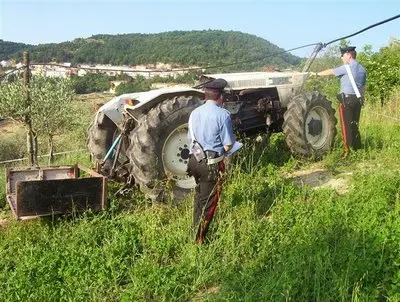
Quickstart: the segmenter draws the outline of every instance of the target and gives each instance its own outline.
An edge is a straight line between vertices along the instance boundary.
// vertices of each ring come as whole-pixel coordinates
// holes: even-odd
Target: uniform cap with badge
[[[195,87],[198,88],[212,89],[214,90],[223,91],[226,86],[228,85],[227,81],[221,78],[217,78],[206,82]]]
[[[340,47],[340,51],[342,56],[346,53],[353,51],[355,51],[355,48],[357,47],[353,46],[349,46],[345,47]]]

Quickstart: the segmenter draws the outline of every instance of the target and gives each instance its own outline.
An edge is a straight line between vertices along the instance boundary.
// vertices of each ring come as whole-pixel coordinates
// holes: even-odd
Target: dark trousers
[[[351,96],[349,97],[342,97],[341,102],[339,106],[339,110],[341,122],[342,136],[343,136],[344,144],[347,148],[351,147],[356,150],[361,148],[361,139],[359,129],[359,122],[362,104],[360,99],[355,96]]]
[[[220,190],[220,173],[224,168],[223,161],[211,165],[207,165],[204,160],[199,163],[196,160],[194,156],[190,156],[188,164],[188,173],[195,178],[196,183],[194,199],[193,222],[193,229],[196,234],[196,242],[201,243],[203,240],[214,214],[215,209],[218,202]]]

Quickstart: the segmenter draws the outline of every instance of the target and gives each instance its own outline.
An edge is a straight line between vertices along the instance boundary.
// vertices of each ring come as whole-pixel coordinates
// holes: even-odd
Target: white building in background
[[[45,71],[45,76],[49,77],[58,78],[67,78],[68,72],[67,70],[63,69],[49,69]]]
[[[198,67],[195,66],[186,69],[177,67],[176,67],[170,64],[161,63],[153,64],[130,66],[125,65],[121,66],[115,66],[107,64],[81,64],[71,68],[72,63],[66,62],[64,63],[32,64],[30,68],[33,75],[41,74],[45,76],[66,78],[72,75],[83,76],[87,75],[88,73],[103,74],[110,76],[115,76],[125,74],[133,78],[138,76],[142,76],[147,79],[157,76],[164,77],[175,77],[179,75],[182,75]],[[11,67],[10,63],[4,60],[0,62],[0,66],[6,66]],[[17,63],[14,67],[18,69],[23,67],[23,63]]]
[[[45,65],[32,65],[31,67],[31,71],[32,75],[42,75],[47,77],[62,78],[66,78],[69,76],[71,72],[70,63],[66,63],[69,64],[64,67],[63,64],[58,65],[51,65],[53,64]]]
[[[7,67],[11,66],[10,65],[9,61],[3,60],[0,62],[0,66],[4,68]]]
[[[79,76],[85,76],[88,72],[84,69],[78,69],[77,74]]]

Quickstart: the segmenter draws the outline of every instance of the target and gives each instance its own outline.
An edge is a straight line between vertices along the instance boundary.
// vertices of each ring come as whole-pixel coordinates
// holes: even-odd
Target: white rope
[[[11,163],[21,161],[28,160],[28,157],[23,157],[25,158],[14,159],[10,160],[2,161],[0,163],[1,164]],[[59,155],[73,153],[77,152],[86,151],[86,149],[79,149],[77,150],[67,151],[55,153],[52,154],[54,155]],[[49,155],[51,154],[45,154],[47,155],[42,155],[38,156],[38,158],[47,157],[51,156]]]
[[[387,118],[397,121],[399,121],[400,123],[400,119],[398,118],[397,118],[390,116],[382,114],[376,113],[372,113],[375,115],[381,116]]]

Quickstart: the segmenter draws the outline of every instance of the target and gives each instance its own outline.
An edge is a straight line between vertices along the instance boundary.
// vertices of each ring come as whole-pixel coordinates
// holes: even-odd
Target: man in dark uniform
[[[366,79],[366,70],[356,59],[356,54],[355,47],[350,46],[348,47],[340,48],[343,65],[333,69],[329,69],[316,73],[317,76],[323,76],[334,75],[340,78],[341,88],[338,98],[340,103],[339,108],[342,132],[344,143],[344,148],[343,157],[345,158],[349,155],[350,147],[355,150],[361,148],[361,142],[359,128],[359,122],[361,109],[363,102],[363,97],[365,89]]]
[[[189,118],[188,127],[189,128],[188,135],[191,153],[188,164],[188,173],[195,178],[196,184],[194,200],[193,223],[193,227],[196,234],[196,243],[202,243],[217,204],[222,183],[221,174],[225,169],[223,161],[224,156],[232,147],[235,141],[233,133],[232,123],[229,111],[221,108],[223,101],[223,90],[227,86],[227,82],[223,79],[216,79],[204,84],[205,92],[205,103],[199,107],[193,110]]]

